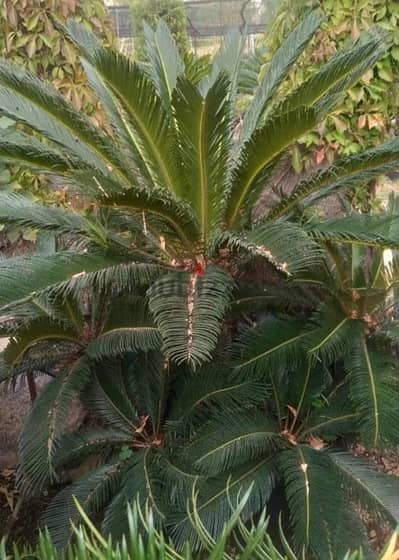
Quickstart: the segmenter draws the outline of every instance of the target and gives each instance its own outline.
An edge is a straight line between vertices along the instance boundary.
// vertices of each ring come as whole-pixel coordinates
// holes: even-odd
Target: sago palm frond
[[[2,192],[0,195],[0,221],[3,223],[17,225],[23,227],[28,227],[39,228],[44,231],[51,230],[61,233],[72,233],[81,234],[89,230],[89,224],[83,215],[79,213],[65,210],[61,208],[44,206],[28,199],[28,197],[15,193],[10,193]]]
[[[318,29],[322,21],[320,15],[314,10],[301,22],[297,26],[288,37],[280,48],[275,54],[266,74],[259,86],[255,91],[253,100],[250,107],[244,116],[243,131],[241,142],[244,146],[247,141],[251,137],[259,122],[268,104],[276,92],[283,81],[289,73],[293,65],[300,56]]]
[[[296,367],[305,358],[303,343],[306,336],[303,322],[299,320],[287,320],[270,319],[264,321],[259,326],[245,330],[236,346],[237,364],[234,369],[245,375],[258,377],[267,380],[271,372],[281,368]]]
[[[206,274],[202,276],[195,272],[175,272],[163,277],[151,286],[148,292],[150,310],[162,336],[165,354],[178,363],[186,362],[195,367],[205,361],[209,361],[216,346],[220,332],[224,315],[229,303],[232,286],[232,277],[222,269],[215,267],[206,268]]]
[[[183,380],[178,379],[178,396],[169,414],[170,424],[174,426],[182,423],[204,421],[215,408],[225,411],[231,409],[246,408],[252,407],[265,400],[268,394],[267,385],[252,379],[244,379],[242,375],[232,375],[230,368],[218,364],[203,367],[193,374],[186,374]]]
[[[196,507],[199,517],[206,529],[214,537],[220,535],[232,512],[232,504],[236,503],[238,499],[251,489],[248,501],[242,512],[244,520],[249,519],[253,512],[262,510],[276,485],[277,477],[275,458],[269,455],[248,463],[240,468],[235,470],[233,475],[226,475],[211,479],[202,483],[198,481],[198,488],[200,496],[196,503]],[[187,504],[182,504],[182,511],[171,518],[171,527],[170,531],[173,539],[180,548],[189,540],[193,545],[194,549],[198,549],[201,544],[192,522],[192,511],[187,511]]]
[[[260,413],[243,413],[239,416],[231,412],[223,412],[213,418],[205,424],[193,443],[186,449],[199,471],[209,475],[215,475],[222,472],[227,471],[253,459],[272,454],[277,446],[279,438],[277,426],[268,417]]]
[[[225,186],[229,168],[230,128],[230,103],[228,97],[230,83],[226,75],[220,74],[203,98],[198,89],[186,80],[179,79],[173,102],[177,123],[179,151],[178,156],[181,161],[184,174],[185,196],[189,198],[198,221],[202,239],[205,244],[209,233],[208,228],[217,226],[221,220],[221,205],[225,192]]]
[[[329,454],[335,465],[337,471],[342,478],[345,488],[352,496],[352,497],[364,507],[388,520],[394,528],[399,523],[399,482],[394,475],[388,475],[379,471],[368,461],[359,457],[354,457],[351,453],[340,451],[331,451]]]
[[[239,226],[242,209],[249,196],[254,202],[265,182],[265,174],[268,170],[268,166],[274,162],[295,140],[314,128],[318,121],[317,112],[311,108],[301,107],[286,113],[280,113],[266,120],[265,124],[255,131],[243,148],[239,162],[234,171],[230,188],[226,213],[226,220],[228,228],[233,229]]]
[[[88,165],[108,173],[107,164],[115,169],[122,177],[129,178],[128,168],[125,161],[121,161],[120,155],[111,140],[103,134],[81,113],[76,110],[53,88],[38,78],[20,68],[2,61],[0,65],[0,104],[4,113],[13,118],[39,132],[51,141],[59,145],[81,161],[83,166]]]
[[[66,547],[70,540],[73,534],[73,528],[72,523],[79,524],[81,517],[74,500],[78,500],[80,504],[88,514],[98,511],[101,507],[106,505],[110,498],[115,492],[121,482],[122,474],[119,463],[111,463],[100,466],[84,476],[78,481],[62,490],[56,497],[48,507],[42,519],[43,525],[47,527],[51,535],[52,541],[57,548],[62,549]]]
[[[295,548],[299,553],[303,550],[320,560],[345,554],[352,546],[353,542],[366,542],[365,531],[357,524],[348,511],[345,494],[339,484],[339,477],[334,472],[330,459],[326,453],[313,450],[310,446],[299,445],[294,449],[283,452],[279,459],[279,465],[284,481],[284,486],[290,512],[290,518]]]
[[[373,513],[381,516],[389,521],[394,528],[399,523],[399,481],[395,476],[386,474],[377,470],[369,461],[359,457],[355,457],[349,452],[331,451],[329,455],[335,466],[336,470],[342,479],[345,488],[356,501]]]
[[[327,365],[342,358],[349,353],[353,346],[353,344],[357,342],[364,332],[365,326],[362,322],[352,318],[342,310],[333,299],[320,307],[312,316],[307,326],[307,335],[304,343],[306,347],[309,358],[313,360],[320,360]]]
[[[19,472],[19,486],[22,491],[30,494],[34,494],[43,489],[54,476],[54,459],[71,405],[89,379],[90,375],[90,368],[85,360],[81,359],[65,369],[63,373],[46,385],[34,405],[31,411],[25,420],[20,440],[20,448],[21,466]]]
[[[268,219],[276,219],[283,215],[289,215],[298,203],[308,200],[312,203],[312,195],[324,195],[332,192],[340,188],[349,188],[369,181],[374,177],[396,168],[399,151],[399,139],[393,139],[375,148],[371,148],[353,156],[342,157],[329,167],[315,172],[309,179],[303,179],[295,188],[293,192],[272,208],[268,215]]]
[[[162,100],[166,108],[170,108],[172,93],[175,89],[178,77],[184,72],[184,65],[170,31],[168,27],[162,19],[154,31],[148,24],[144,23],[144,31],[146,46],[146,59],[145,69],[156,87],[158,95]]]
[[[46,318],[41,318],[29,322],[27,326],[19,329],[12,337],[4,350],[2,355],[7,365],[14,368],[22,360],[25,354],[31,348],[41,343],[54,341],[67,342],[74,344],[78,348],[82,348],[79,333],[69,325],[57,323]]]
[[[315,73],[286,98],[283,102],[284,110],[290,110],[299,106],[311,106],[326,101],[331,111],[335,105],[331,105],[332,98],[341,99],[342,94],[358,81],[367,69],[375,64],[385,51],[384,36],[375,33],[365,39],[342,51],[339,51],[330,59]]]
[[[66,251],[48,255],[31,255],[11,258],[0,262],[1,285],[0,290],[0,306],[3,307],[19,300],[23,300],[29,296],[46,288],[75,279],[77,280],[83,276],[95,271],[109,270],[110,265],[119,263],[114,257],[110,258],[86,253],[78,254]],[[29,276],[29,285],[25,280]],[[118,261],[123,262],[125,258]]]
[[[399,236],[389,236],[389,231],[395,227],[395,224],[399,223],[399,216],[395,215],[374,215],[354,214],[343,218],[321,221],[311,222],[306,228],[313,237],[319,241],[323,242],[338,243],[344,243],[354,245],[364,245],[368,247],[374,247],[378,249],[397,248],[399,241]],[[384,234],[388,229],[388,235]]]
[[[396,394],[399,382],[395,368],[381,354],[371,350],[365,337],[361,337],[346,360],[346,369],[350,377],[351,396],[359,414],[358,421],[358,429],[364,442],[373,447],[380,447],[389,442],[398,442],[398,435],[396,427],[399,420],[399,405],[397,401]]]

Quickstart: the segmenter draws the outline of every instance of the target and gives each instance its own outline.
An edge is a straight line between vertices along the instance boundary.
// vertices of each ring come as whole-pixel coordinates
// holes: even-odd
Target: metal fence
[[[249,48],[253,48],[257,36],[264,31],[267,20],[272,10],[275,0],[189,0],[184,3],[187,20],[187,31],[191,39],[193,49],[198,52],[211,52],[218,47],[222,38],[230,31],[234,29],[246,30]],[[123,47],[130,51],[133,47],[134,39],[134,31],[131,12],[128,5],[108,6],[114,26],[115,31],[121,41]]]

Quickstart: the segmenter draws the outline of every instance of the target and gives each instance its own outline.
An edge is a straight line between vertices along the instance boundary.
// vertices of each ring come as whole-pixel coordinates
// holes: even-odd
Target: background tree
[[[153,29],[161,18],[167,24],[175,40],[179,50],[183,54],[189,47],[189,39],[187,31],[187,20],[183,2],[182,0],[130,0],[130,4],[132,13],[134,32],[134,47],[137,58],[142,58],[144,54],[145,37],[144,24],[148,23]]]

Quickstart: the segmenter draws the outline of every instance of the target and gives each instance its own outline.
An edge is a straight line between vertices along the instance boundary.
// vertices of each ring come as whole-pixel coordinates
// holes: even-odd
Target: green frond
[[[281,106],[287,111],[302,106],[311,106],[319,102],[323,102],[323,98],[336,95],[340,99],[343,92],[345,92],[361,78],[365,71],[373,66],[385,53],[384,37],[375,32],[363,40],[357,42],[349,48],[339,51],[331,58],[315,73],[284,100]],[[330,105],[329,110],[334,109]]]
[[[153,82],[156,88],[158,95],[165,105],[166,109],[170,109],[172,93],[176,86],[178,77],[184,72],[184,66],[175,42],[171,33],[168,27],[164,21],[160,19],[154,31],[145,21],[144,24],[144,30],[147,62],[145,66],[146,71]]]
[[[319,242],[326,242],[356,245],[363,245],[380,249],[393,248],[399,248],[399,237],[389,237],[389,230],[399,222],[399,216],[395,215],[388,215],[383,214],[379,215],[352,214],[341,218],[322,221],[311,222],[305,226],[306,231]],[[383,234],[388,229],[388,235]]]
[[[198,56],[191,51],[186,50],[183,54],[184,70],[184,74],[189,81],[194,85],[198,86],[203,79],[210,73],[211,69],[211,57],[207,54],[202,56]]]
[[[60,174],[68,174],[76,166],[82,166],[82,161],[76,160],[70,155],[67,156],[54,148],[41,142],[32,136],[18,132],[14,132],[11,134],[3,134],[0,138],[0,158],[12,164],[38,170],[45,173]]]
[[[366,326],[360,321],[350,318],[339,306],[336,301],[332,300],[325,304],[312,315],[307,327],[307,334],[304,342],[308,355],[311,360],[319,360],[326,365],[343,358],[351,351],[353,345],[357,343],[363,334]]]
[[[120,192],[109,193],[108,188],[105,195],[96,196],[100,206],[131,211],[143,211],[147,213],[152,214],[164,220],[184,242],[188,239],[196,240],[198,236],[198,230],[197,221],[191,208],[181,200],[177,200],[174,196],[163,189],[153,189],[129,188],[131,189]]]
[[[153,326],[141,325],[136,325],[115,327],[111,330],[105,332],[90,343],[87,347],[87,353],[92,359],[99,360],[109,357],[115,357],[120,356],[127,352],[137,352],[141,351],[146,352],[150,350],[155,350],[160,348],[162,344],[162,340],[157,328]]]
[[[73,534],[72,522],[76,527],[80,520],[80,515],[75,503],[74,498],[78,501],[80,505],[89,515],[93,515],[99,511],[105,505],[121,485],[122,474],[118,463],[110,463],[97,468],[84,476],[58,493],[46,510],[42,518],[42,522],[43,526],[47,527],[53,543],[58,549],[64,549],[69,542]]]
[[[286,319],[282,320],[272,318],[264,321],[256,327],[247,329],[241,336],[235,348],[236,361],[235,370],[249,377],[259,377],[263,379],[268,379],[271,373],[278,369],[294,367],[301,363],[305,358],[303,343],[306,334],[303,321]]]
[[[56,322],[44,317],[35,320],[31,321],[25,326],[15,332],[3,352],[3,357],[7,365],[14,367],[20,363],[23,359],[25,354],[33,347],[43,342],[62,341],[66,341],[72,343],[81,348],[81,343],[79,333],[69,325]]]
[[[265,415],[261,413],[239,413],[224,411],[213,416],[197,434],[196,439],[185,449],[188,455],[200,472],[211,476],[231,470],[248,461],[253,460],[265,455],[273,454],[280,440],[278,427]]]
[[[216,539],[222,532],[226,522],[230,517],[233,509],[239,499],[249,492],[249,498],[242,512],[242,517],[244,521],[248,520],[252,515],[261,511],[265,506],[276,484],[277,478],[276,474],[275,459],[272,455],[251,462],[234,471],[233,475],[225,475],[202,482],[199,480],[196,489],[198,493],[198,498],[196,502],[196,509],[200,519],[211,535]],[[192,511],[193,505],[189,503],[189,512],[187,512],[187,502],[181,505],[181,512],[171,517],[170,530],[173,540],[181,548],[187,541],[191,542],[194,548],[199,548],[200,544],[197,532],[192,524]]]
[[[310,177],[299,182],[292,193],[274,206],[268,215],[268,219],[276,219],[284,215],[289,215],[297,205],[304,202],[310,204],[340,188],[346,189],[369,182],[372,178],[397,168],[399,157],[399,139],[395,138],[380,145],[352,156],[342,157],[329,167],[317,171]]]
[[[232,375],[231,369],[220,365],[208,365],[193,374],[184,375],[183,381],[178,377],[178,392],[177,397],[172,405],[168,415],[168,421],[171,426],[179,425],[183,422],[200,422],[206,419],[215,409],[226,411],[230,409],[245,408],[250,408],[267,399],[267,386],[259,381],[248,379],[242,379],[242,376]]]
[[[77,283],[73,280],[82,280],[84,276],[95,271],[106,270],[118,263],[118,259],[85,253],[79,254],[65,251],[49,255],[43,255],[37,254],[6,259],[0,262],[0,307],[25,299],[40,291],[60,283],[69,281],[71,285]],[[25,280],[29,276],[29,283]],[[91,278],[85,278],[86,282]]]
[[[194,272],[174,272],[161,278],[151,286],[147,293],[149,298],[149,308],[161,333],[165,352],[170,358],[178,363],[186,362],[195,368],[205,361],[209,361],[218,341],[223,319],[228,306],[233,285],[233,281],[230,275],[222,269],[215,267],[208,267],[204,277]]]
[[[274,55],[267,72],[259,86],[255,91],[253,100],[248,110],[244,116],[243,130],[241,142],[244,146],[259,125],[262,115],[283,81],[288,75],[296,61],[309,43],[320,26],[322,20],[317,12],[313,11],[297,25]]]
[[[213,60],[211,70],[209,74],[205,76],[199,85],[199,90],[204,97],[208,95],[209,90],[219,78],[221,74],[227,75],[229,79],[230,85],[228,96],[231,104],[231,111],[233,111],[236,98],[239,76],[244,52],[246,44],[246,36],[236,29],[227,33],[220,49]]]
[[[81,462],[86,457],[94,455],[100,456],[102,452],[110,452],[110,450],[119,449],[131,442],[131,434],[117,429],[109,428],[81,428],[78,432],[66,435],[61,438],[55,457],[55,464],[57,469],[63,466],[67,466],[77,461]]]
[[[89,407],[105,424],[132,436],[139,424],[138,413],[129,395],[118,363],[114,364],[105,362],[101,370],[96,373],[85,393],[85,401]]]
[[[276,265],[276,267],[289,274],[295,275],[314,266],[320,264],[322,257],[322,251],[319,246],[300,226],[286,222],[279,222],[275,223],[267,221],[256,226],[246,234],[246,238],[250,244],[248,250],[258,256],[266,258]]]
[[[253,52],[247,53],[243,58],[240,66],[238,80],[238,92],[245,95],[252,95],[258,86],[261,70],[264,64],[264,54],[263,49],[256,48]]]
[[[131,400],[135,403],[140,414],[149,414],[151,419],[153,429],[155,433],[159,433],[163,428],[165,416],[169,402],[170,393],[171,373],[169,367],[165,362],[164,356],[159,352],[153,352],[140,353],[133,356],[129,357],[129,367],[124,378],[124,382],[128,393]]]
[[[383,266],[381,266],[375,279],[375,287],[380,289],[384,289],[387,295],[393,289],[395,294],[399,281],[399,260],[398,256],[394,252],[393,256],[392,261]]]
[[[283,152],[308,131],[313,129],[318,121],[317,113],[313,108],[299,108],[286,113],[280,113],[268,119],[262,127],[257,129],[243,147],[239,161],[233,172],[232,181],[226,211],[226,220],[229,228],[238,227],[242,211],[249,202],[255,202],[260,191],[264,186],[265,178],[264,174],[270,164],[276,160]]]
[[[336,388],[329,394],[325,395],[325,400],[316,408],[312,412],[306,421],[304,428],[301,432],[301,438],[308,436],[319,436],[325,440],[334,440],[347,434],[354,434],[357,432],[358,414],[351,400],[347,382],[338,388]]]
[[[53,206],[49,207],[38,203],[31,200],[26,196],[20,194],[8,192],[0,192],[0,223],[17,225],[23,227],[41,228],[40,230],[51,230],[63,233],[80,233],[87,232],[88,228],[88,222],[81,214]]]
[[[284,479],[284,486],[289,508],[291,526],[295,548],[299,552],[305,549],[305,555],[310,554],[316,558],[322,560],[340,557],[353,547],[355,542],[358,547],[365,542],[365,533],[361,526],[353,519],[349,512],[346,496],[340,484],[340,480],[334,469],[330,459],[326,453],[314,450],[310,446],[300,445],[282,453],[279,458],[279,468]]]
[[[158,524],[159,520],[162,520],[164,515],[161,509],[166,505],[160,501],[160,482],[162,477],[157,459],[159,452],[150,448],[144,450],[135,452],[133,456],[128,460],[124,468],[124,472],[120,487],[120,491],[112,500],[106,508],[102,528],[103,533],[112,535],[116,540],[129,533],[128,532],[127,504],[135,502],[139,503],[143,509],[147,503],[153,510],[154,518],[154,522]]]
[[[194,210],[199,226],[202,240],[205,244],[209,234],[219,223],[221,219],[221,205],[225,192],[225,187],[229,169],[230,127],[230,103],[228,97],[230,83],[225,74],[220,74],[208,90],[205,97],[187,80],[179,80],[173,102],[177,124],[179,149],[176,155],[181,162],[184,175],[184,191],[180,195],[189,200]]]
[[[378,515],[389,521],[394,528],[399,522],[399,480],[394,476],[378,471],[371,462],[362,458],[353,456],[350,452],[330,451],[329,455],[341,479],[345,489],[351,497],[367,509],[374,515]]]
[[[154,85],[144,70],[125,56],[112,50],[97,46],[92,48],[80,33],[76,24],[71,23],[68,27],[69,35],[78,43],[82,41],[80,45],[83,50],[84,56],[94,67],[118,102],[125,127],[130,137],[131,144],[135,153],[135,161],[144,175],[152,180],[156,185],[167,188],[172,192],[178,191],[179,183],[179,175],[174,159],[170,157],[174,150],[174,138],[170,132],[171,116],[164,108],[161,100],[158,96]]]
[[[399,439],[397,427],[399,420],[399,404],[396,395],[399,385],[399,380],[395,368],[379,353],[370,351],[364,335],[354,346],[345,363],[346,370],[349,376],[351,395],[358,414],[358,430],[364,443],[372,447],[384,447],[384,445],[397,443]]]
[[[24,423],[20,441],[20,465],[18,477],[18,485],[21,491],[28,494],[35,494],[46,486],[54,477],[54,459],[73,402],[87,382],[90,377],[90,368],[84,358],[78,360],[46,385],[36,400]]]
[[[73,108],[58,91],[32,74],[2,60],[0,64],[0,109],[11,118],[15,119],[38,131],[51,141],[62,146],[78,159],[102,170],[107,173],[107,165],[115,169],[123,177],[129,179],[126,162],[122,160],[113,142],[97,128],[80,112]]]

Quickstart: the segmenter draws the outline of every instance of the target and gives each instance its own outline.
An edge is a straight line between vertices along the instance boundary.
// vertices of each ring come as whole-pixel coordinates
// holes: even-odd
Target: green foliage
[[[98,0],[88,2],[77,0],[62,3],[58,0],[47,0],[43,2],[26,2],[22,0],[5,0],[0,6],[0,40],[1,56],[48,81],[78,110],[85,112],[95,124],[107,128],[107,120],[97,98],[89,85],[79,58],[78,50],[74,46],[56,26],[56,21],[64,22],[71,17],[80,22],[95,33],[109,45],[114,41],[109,18],[102,1]],[[41,173],[32,173],[30,169],[19,167],[18,160],[10,160],[9,164],[0,169],[0,184],[10,190],[28,192],[37,200],[43,200],[49,203],[64,204],[66,200],[66,188],[50,189],[45,175]],[[11,243],[21,236],[25,239],[36,241],[36,230],[22,225],[10,226],[6,230]],[[0,117],[8,133],[15,132],[15,123]],[[19,138],[13,133],[17,142]]]
[[[84,511],[80,503],[76,502],[76,506],[83,516],[83,524],[74,528],[75,544],[69,547],[66,556],[71,560],[134,560],[190,560],[197,557],[192,551],[189,542],[183,551],[176,550],[154,524],[154,516],[151,508],[146,507],[144,511],[135,502],[128,512],[129,526],[129,534],[122,545],[115,545],[100,533]],[[221,536],[216,540],[205,530],[198,516],[198,512],[194,507],[193,522],[206,552],[213,560],[242,560],[255,556],[261,560],[299,560],[299,556],[294,555],[281,531],[284,552],[280,552],[274,545],[268,534],[268,521],[263,514],[259,520],[248,527],[242,521],[240,515],[249,496],[245,494],[237,505],[233,507],[228,521]],[[26,555],[33,556],[39,560],[57,560],[60,556],[47,533],[43,533],[35,550],[26,549],[21,553],[15,545],[13,549],[13,560],[22,560]],[[397,557],[394,553],[398,535],[394,533],[383,552],[379,555],[379,560],[393,560]],[[364,560],[362,551],[346,554],[341,560]],[[0,546],[0,560],[11,558],[6,553],[4,542]]]
[[[295,171],[302,171],[301,156],[305,156],[305,165],[331,162],[340,154],[348,155],[358,153],[365,148],[374,146],[393,134],[396,127],[395,121],[398,96],[397,85],[394,78],[398,71],[399,49],[398,19],[399,15],[398,4],[393,0],[380,0],[349,2],[345,0],[310,0],[305,2],[296,0],[283,0],[278,7],[273,22],[267,31],[265,40],[271,56],[279,48],[284,39],[296,25],[298,21],[309,8],[319,7],[326,19],[314,39],[305,51],[297,66],[292,70],[284,87],[288,90],[294,91],[312,77],[339,48],[349,48],[352,42],[358,40],[361,33],[366,30],[374,33],[379,26],[389,35],[390,41],[385,54],[378,62],[375,67],[364,72],[357,83],[351,86],[340,102],[336,111],[325,120],[323,124],[302,139],[291,155]]]
[[[397,259],[385,266],[382,250],[398,245],[398,206],[394,199],[387,214],[365,216],[354,214],[333,221],[307,220],[302,210],[334,190],[344,191],[398,164],[399,140],[347,157],[301,181],[288,197],[281,191],[258,222],[253,221],[254,208],[296,142],[339,104],[338,91],[350,88],[384,54],[384,36],[376,32],[326,64],[296,93],[283,97],[281,85],[320,25],[318,13],[310,13],[289,36],[255,92],[238,134],[233,118],[242,75],[243,40],[230,35],[209,71],[194,60],[182,59],[165,24],[150,33],[149,68],[107,48],[85,28],[70,22],[66,31],[81,51],[84,69],[109,118],[113,132],[107,135],[45,82],[4,62],[0,63],[0,109],[38,134],[36,139],[23,132],[16,138],[0,137],[0,157],[39,170],[70,185],[81,201],[85,211],[46,207],[20,195],[0,194],[1,221],[38,228],[56,236],[56,252],[13,258],[0,263],[1,332],[12,339],[2,357],[1,378],[13,381],[21,375],[43,373],[52,376],[27,418],[22,436],[19,487],[27,496],[45,491],[53,480],[67,483],[48,508],[44,519],[57,545],[65,545],[71,535],[67,519],[80,519],[72,498],[73,494],[102,524],[103,530],[118,539],[128,532],[127,503],[150,501],[156,522],[180,549],[189,541],[196,550],[202,540],[192,523],[193,516],[210,538],[218,539],[231,515],[231,504],[252,488],[241,512],[245,522],[264,509],[280,491],[284,531],[297,554],[323,559],[364,543],[364,528],[353,519],[358,501],[372,506],[391,523],[398,518],[391,499],[399,496],[398,480],[387,475],[373,476],[363,463],[351,465],[336,453],[348,451],[341,436],[350,442],[360,437],[375,446],[398,443],[397,360],[386,361],[377,343],[395,340],[395,325],[385,321],[388,295],[395,292],[398,282]],[[67,413],[78,398],[89,412],[87,421],[68,433]],[[295,318],[278,297],[296,290],[310,299]],[[278,314],[272,321],[264,304],[269,285],[282,287],[274,292]],[[247,307],[230,306],[233,297]],[[78,469],[74,481],[70,480],[70,469]]]
[[[134,33],[134,43],[135,57],[140,60],[145,59],[151,64],[149,53],[146,54],[146,45],[151,39],[151,29],[154,29],[160,21],[163,21],[169,28],[181,55],[182,55],[189,49],[189,39],[187,31],[187,22],[183,0],[129,0],[131,9]],[[151,47],[162,48],[162,42],[156,44],[150,43]]]

